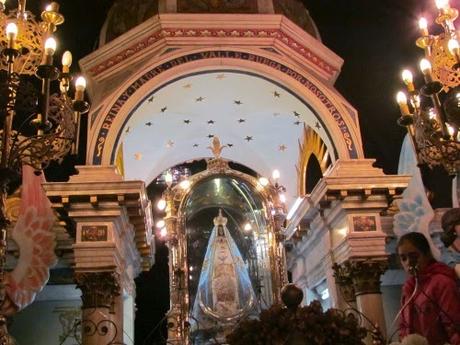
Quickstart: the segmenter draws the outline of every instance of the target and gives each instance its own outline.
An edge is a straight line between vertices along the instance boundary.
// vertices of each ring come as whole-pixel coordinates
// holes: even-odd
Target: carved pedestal
[[[82,339],[82,344],[87,345],[112,344],[123,344],[123,325],[117,318],[115,312],[115,304],[116,298],[120,293],[119,277],[116,273],[108,271],[106,272],[97,272],[77,273],[75,276],[77,287],[81,289],[82,293],[82,319],[81,323]]]

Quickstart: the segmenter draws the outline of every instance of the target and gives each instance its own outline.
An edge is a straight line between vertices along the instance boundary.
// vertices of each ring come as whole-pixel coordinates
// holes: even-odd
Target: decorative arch
[[[219,69],[231,69],[260,76],[280,85],[304,101],[322,122],[336,151],[336,158],[350,159],[363,157],[361,141],[358,125],[335,90],[329,88],[311,76],[300,72],[285,61],[277,61],[271,56],[265,56],[260,50],[248,51],[235,50],[196,50],[184,52],[173,52],[167,55],[153,66],[142,71],[130,80],[124,83],[102,107],[97,119],[93,123],[88,144],[88,164],[95,165],[113,164],[119,143],[118,141],[125,122],[137,105],[145,99],[152,91],[190,74]]]
[[[306,190],[307,183],[306,182],[308,165],[311,157],[314,156],[318,162],[322,173],[324,174],[327,169],[330,162],[330,155],[325,144],[319,135],[312,128],[304,126],[303,141],[299,143],[299,156],[298,163],[296,167],[297,172],[298,190],[299,195],[305,195],[307,191]]]

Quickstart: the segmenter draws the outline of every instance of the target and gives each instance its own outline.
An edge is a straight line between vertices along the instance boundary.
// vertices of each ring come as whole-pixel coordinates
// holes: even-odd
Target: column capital
[[[83,292],[81,297],[83,302],[82,309],[97,308],[105,307],[110,308],[114,302],[114,298],[120,294],[119,276],[116,272],[110,271],[106,271],[102,272],[75,272],[75,278],[77,286]]]
[[[350,272],[350,276],[353,282],[353,286],[356,294],[356,296],[368,294],[381,294],[380,287],[381,282],[380,279],[381,275],[385,272],[388,267],[388,262],[385,260],[366,259],[364,260],[349,260],[346,264],[349,268]]]
[[[342,264],[333,263],[335,264],[332,267],[333,271],[334,271],[333,275],[335,279],[336,283],[339,287],[342,294],[343,298],[348,304],[352,303],[356,301],[355,295],[355,291],[351,274],[351,265],[348,261]]]

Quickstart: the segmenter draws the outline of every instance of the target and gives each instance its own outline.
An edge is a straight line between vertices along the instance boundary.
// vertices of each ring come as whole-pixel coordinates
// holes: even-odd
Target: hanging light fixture
[[[52,161],[60,161],[69,153],[77,154],[80,122],[80,115],[89,111],[89,105],[84,100],[85,80],[81,77],[76,80],[74,99],[71,98],[71,82],[70,67],[72,60],[71,52],[64,52],[62,60],[62,65],[60,69],[54,66],[57,43],[53,35],[59,25],[64,22],[64,17],[59,12],[59,5],[53,1],[41,14],[41,20],[37,20],[34,15],[25,9],[26,0],[19,0],[17,9],[6,11],[5,0],[0,0],[0,124],[2,131],[0,137],[0,305],[5,299],[5,290],[3,274],[6,256],[6,230],[9,222],[5,215],[5,199],[20,183],[22,165],[31,165],[38,173]],[[0,314],[0,344],[9,344],[5,325],[5,317]]]
[[[460,171],[460,138],[459,134],[460,120],[460,48],[454,23],[459,11],[451,7],[448,0],[435,0],[438,11],[438,15],[435,21],[444,30],[438,35],[429,34],[427,19],[421,17],[418,23],[421,36],[416,41],[416,45],[424,50],[425,58],[420,61],[420,69],[423,75],[424,83],[418,90],[415,86],[412,73],[408,70],[402,71],[402,78],[406,88],[405,92],[398,92],[397,99],[401,113],[398,123],[407,129],[416,153],[418,163],[427,165],[431,168],[438,165],[443,166],[449,174],[454,175]]]

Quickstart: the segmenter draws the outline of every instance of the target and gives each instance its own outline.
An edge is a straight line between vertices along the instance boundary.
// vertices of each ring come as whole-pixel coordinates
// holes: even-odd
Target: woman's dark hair
[[[397,244],[398,249],[404,242],[409,242],[417,248],[424,256],[428,256],[433,257],[429,243],[427,239],[422,233],[416,232],[411,232],[406,234],[405,234],[399,238],[398,245]]]
[[[441,223],[444,232],[441,235],[441,240],[447,248],[456,240],[457,236],[455,229],[456,225],[460,224],[460,208],[454,208],[449,210],[442,216]]]

